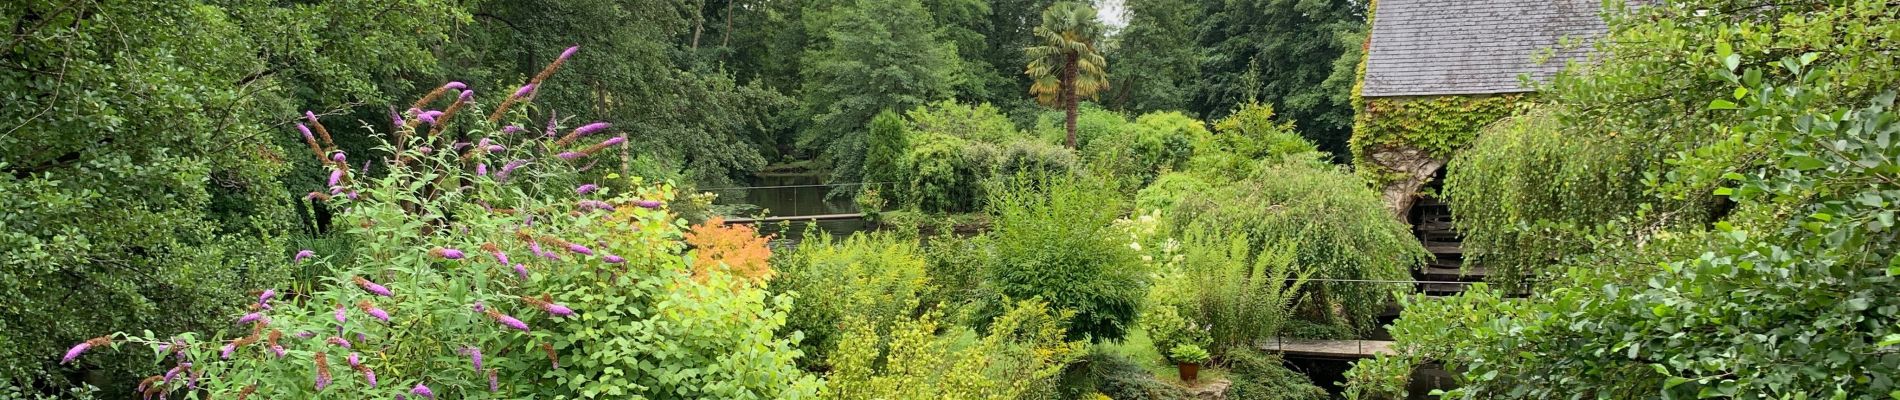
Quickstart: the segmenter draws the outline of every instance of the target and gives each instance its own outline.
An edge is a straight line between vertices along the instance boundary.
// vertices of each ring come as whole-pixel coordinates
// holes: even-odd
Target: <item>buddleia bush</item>
[[[115,351],[146,354],[166,372],[143,379],[136,389],[147,397],[276,398],[342,397],[347,398],[553,398],[789,398],[815,394],[816,380],[794,368],[792,342],[775,336],[790,298],[769,295],[751,281],[720,272],[695,278],[694,253],[683,244],[680,222],[668,212],[669,185],[581,181],[578,172],[625,138],[592,139],[612,128],[606,123],[587,124],[571,130],[543,131],[523,122],[541,85],[577,50],[571,48],[527,84],[494,100],[480,100],[460,82],[442,86],[391,119],[384,174],[368,174],[330,144],[324,127],[312,116],[298,127],[306,144],[328,169],[326,188],[307,195],[340,211],[336,219],[357,250],[347,257],[301,250],[289,262],[322,265],[332,273],[310,291],[261,290],[247,313],[230,316],[235,328],[206,332],[116,333],[89,340],[68,350],[62,361],[71,362],[89,353]]]

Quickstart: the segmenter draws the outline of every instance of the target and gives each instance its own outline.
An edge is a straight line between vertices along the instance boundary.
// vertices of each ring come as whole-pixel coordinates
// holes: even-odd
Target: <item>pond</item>
[[[849,198],[827,200],[826,196],[833,186],[825,185],[821,177],[814,174],[775,174],[756,177],[741,188],[708,190],[720,195],[715,204],[748,208],[738,215],[772,217],[859,213],[857,205]],[[866,221],[853,219],[812,222],[770,223],[759,227],[762,234],[775,234],[774,245],[794,245],[808,232],[823,232],[842,237],[856,232],[869,230],[871,226]]]

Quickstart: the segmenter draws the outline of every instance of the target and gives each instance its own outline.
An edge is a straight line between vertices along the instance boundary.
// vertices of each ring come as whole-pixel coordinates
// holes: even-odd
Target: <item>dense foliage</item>
[[[1532,116],[1485,134],[1472,155],[1453,166],[1453,209],[1486,220],[1469,228],[1486,256],[1539,279],[1530,298],[1505,302],[1495,290],[1481,289],[1448,300],[1413,304],[1392,330],[1408,358],[1442,360],[1459,373],[1464,386],[1448,395],[1456,398],[1645,397],[1678,398],[1884,398],[1896,393],[1894,345],[1900,344],[1900,305],[1895,305],[1893,212],[1896,117],[1891,84],[1900,73],[1893,53],[1880,44],[1900,37],[1899,8],[1882,1],[1804,2],[1798,6],[1744,7],[1728,1],[1687,1],[1612,13],[1612,32],[1598,66],[1557,78],[1541,95],[1555,104],[1547,116]],[[1497,194],[1458,185],[1499,185]]]
[[[1018,299],[1038,297],[1061,309],[1074,310],[1075,314],[1069,330],[1070,337],[1109,340],[1121,338],[1133,325],[1139,303],[1147,289],[1149,273],[1111,226],[1122,212],[1116,191],[1086,178],[1048,177],[1038,184],[1025,184],[993,191],[989,201],[990,212],[995,218],[995,225],[990,233],[996,259],[988,268],[987,277],[1001,295]]]
[[[856,338],[870,342],[853,344],[859,351],[880,352],[888,350],[888,343],[876,339],[891,336],[899,323],[921,323],[913,320],[923,308],[936,305],[923,303],[935,291],[917,243],[901,241],[887,235],[855,235],[835,241],[826,235],[801,244],[800,249],[784,256],[776,263],[784,275],[772,283],[772,291],[797,295],[798,300],[791,311],[787,327],[805,335],[799,347],[809,357],[801,361],[811,370],[831,359],[830,353],[847,333],[869,336]]]

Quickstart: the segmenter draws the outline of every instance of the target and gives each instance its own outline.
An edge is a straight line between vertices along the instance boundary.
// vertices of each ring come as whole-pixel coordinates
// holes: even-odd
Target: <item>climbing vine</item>
[[[1400,147],[1418,149],[1435,158],[1447,159],[1468,146],[1485,126],[1527,109],[1530,95],[1514,93],[1508,94],[1459,96],[1418,96],[1387,98],[1362,98],[1355,92],[1356,118],[1350,145],[1355,160],[1360,160],[1360,175],[1377,186],[1395,180],[1394,172],[1378,164],[1370,154],[1385,148]]]

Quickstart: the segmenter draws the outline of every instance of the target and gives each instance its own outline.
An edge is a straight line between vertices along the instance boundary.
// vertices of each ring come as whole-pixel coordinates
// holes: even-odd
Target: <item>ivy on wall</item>
[[[1395,172],[1378,164],[1371,154],[1386,148],[1401,147],[1421,150],[1432,157],[1444,160],[1468,146],[1485,126],[1527,109],[1530,95],[1521,93],[1486,95],[1423,96],[1359,98],[1355,92],[1356,119],[1350,145],[1354,159],[1364,161],[1358,165],[1359,174],[1377,187],[1396,180]]]

